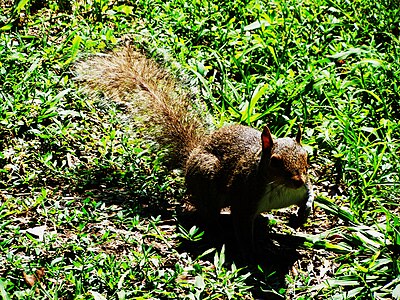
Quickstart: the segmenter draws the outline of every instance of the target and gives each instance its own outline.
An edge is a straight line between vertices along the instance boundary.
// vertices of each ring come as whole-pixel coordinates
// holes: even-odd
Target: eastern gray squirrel
[[[85,82],[89,88],[101,91],[113,100],[130,102],[141,115],[146,115],[142,125],[152,130],[152,135],[163,146],[169,147],[169,158],[184,171],[187,190],[190,196],[190,201],[206,219],[216,219],[222,208],[230,207],[235,233],[241,244],[253,244],[253,225],[255,217],[260,213],[293,205],[299,205],[296,224],[300,225],[306,221],[312,207],[314,197],[311,184],[307,173],[307,152],[301,145],[301,129],[295,138],[272,138],[269,128],[265,126],[262,132],[247,126],[237,125],[226,126],[209,133],[201,115],[194,110],[188,94],[168,72],[154,61],[131,47],[127,46],[119,51],[108,55],[94,56],[77,64],[77,79]]]

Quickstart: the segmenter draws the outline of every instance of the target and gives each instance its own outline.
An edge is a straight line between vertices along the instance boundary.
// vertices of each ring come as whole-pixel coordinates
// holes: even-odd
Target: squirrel
[[[194,110],[189,93],[183,89],[181,84],[163,67],[134,48],[128,46],[108,55],[94,56],[78,63],[76,68],[77,80],[82,81],[91,89],[100,91],[113,100],[131,103],[141,116],[146,116],[142,122],[145,127],[151,130],[153,136],[160,145],[169,147],[168,157],[180,168],[184,171],[186,188],[191,202],[204,217],[213,220],[217,219],[222,208],[230,207],[234,229],[238,242],[246,247],[253,244],[253,226],[255,217],[260,213],[293,205],[299,206],[295,226],[299,226],[305,222],[312,208],[314,195],[307,171],[308,166],[306,150],[301,145],[301,131],[300,127],[295,139],[289,138],[273,138],[267,125],[262,132],[244,125],[229,125],[209,132],[204,120],[199,112]]]

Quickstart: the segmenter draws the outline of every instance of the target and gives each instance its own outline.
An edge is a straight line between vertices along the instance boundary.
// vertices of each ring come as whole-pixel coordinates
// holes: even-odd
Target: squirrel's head
[[[300,127],[295,139],[289,138],[279,138],[273,141],[269,128],[265,126],[261,136],[262,142],[262,147],[263,155],[266,159],[264,160],[267,165],[266,171],[268,172],[268,177],[272,177],[275,182],[279,184],[283,184],[288,187],[296,189],[305,185],[308,179],[307,171],[308,167],[307,154],[306,150],[301,146],[301,135],[302,133]]]

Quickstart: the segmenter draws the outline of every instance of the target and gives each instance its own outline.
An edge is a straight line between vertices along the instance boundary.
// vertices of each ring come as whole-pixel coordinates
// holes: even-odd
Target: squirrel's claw
[[[312,185],[308,182],[306,185],[307,192],[307,196],[306,201],[303,202],[300,206],[298,210],[296,215],[292,215],[289,220],[289,226],[295,229],[299,228],[302,225],[306,222],[308,217],[313,209],[314,197],[315,199],[314,193],[312,187]]]

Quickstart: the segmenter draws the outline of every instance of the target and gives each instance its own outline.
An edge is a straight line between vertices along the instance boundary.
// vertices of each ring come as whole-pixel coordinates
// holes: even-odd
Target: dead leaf
[[[90,291],[95,300],[106,300],[106,299],[103,295],[99,293],[94,291]]]
[[[35,273],[38,280],[39,281],[44,277],[45,273],[45,268],[43,267],[41,268],[36,270]]]
[[[27,229],[26,232],[28,232],[31,236],[35,237],[38,241],[43,241],[44,233],[47,228],[47,227],[45,224],[44,226],[40,226],[32,228]]]
[[[41,268],[36,270],[35,273],[36,274],[31,274],[29,275],[24,272],[23,273],[23,277],[26,283],[31,287],[33,287],[34,286],[36,282],[40,283],[40,280],[44,277],[45,273],[45,269],[43,267]],[[36,294],[37,293],[39,293],[39,289],[37,286],[35,289]]]
[[[36,276],[34,275],[29,275],[24,272],[23,271],[23,276],[26,283],[31,287],[33,287],[36,281]]]

